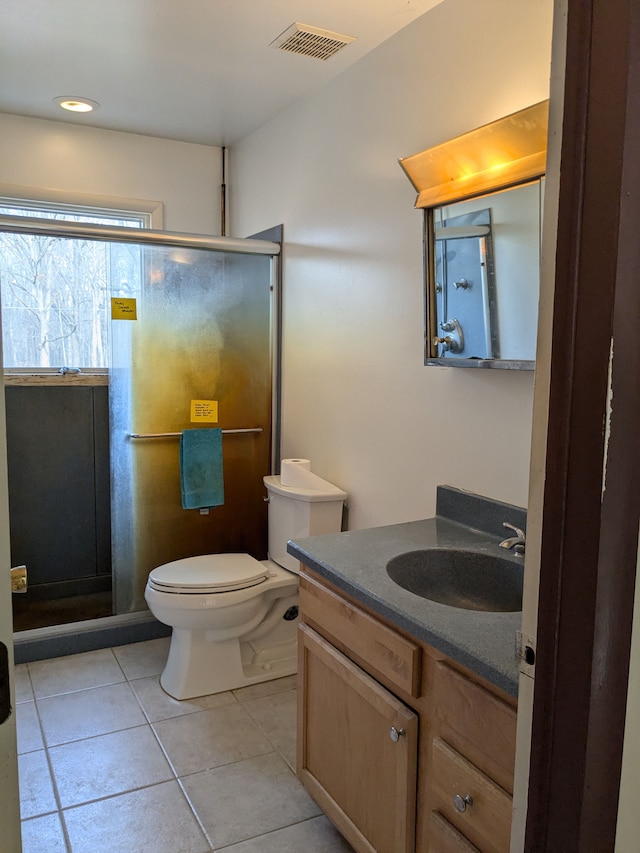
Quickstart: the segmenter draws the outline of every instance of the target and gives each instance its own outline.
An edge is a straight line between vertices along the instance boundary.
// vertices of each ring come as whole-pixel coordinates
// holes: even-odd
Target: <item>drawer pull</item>
[[[462,813],[466,811],[467,807],[473,806],[473,801],[472,797],[468,794],[463,797],[457,793],[454,797],[454,806],[457,811]]]
[[[400,737],[405,736],[406,732],[404,728],[397,728],[394,726],[392,726],[389,733],[390,739],[395,743],[399,741]]]

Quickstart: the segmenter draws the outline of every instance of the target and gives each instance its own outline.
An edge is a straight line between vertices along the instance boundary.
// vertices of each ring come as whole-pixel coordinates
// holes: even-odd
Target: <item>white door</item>
[[[7,649],[8,667],[8,683],[10,687],[10,706],[15,709],[13,669],[12,609],[11,605],[9,527],[6,451],[6,435],[4,393],[4,385],[0,378],[0,642]],[[0,726],[0,853],[21,853],[19,801],[15,712],[12,711]],[[4,650],[0,645],[0,692],[7,689],[6,673],[2,661]],[[0,709],[6,706],[0,694]],[[5,715],[0,712],[0,719]]]

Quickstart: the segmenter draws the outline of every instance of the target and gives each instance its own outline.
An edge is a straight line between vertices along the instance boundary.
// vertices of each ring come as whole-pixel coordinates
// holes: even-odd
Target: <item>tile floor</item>
[[[16,666],[17,720],[23,845],[25,853],[204,853],[214,850],[236,853],[345,853],[352,850],[321,812],[294,776],[296,708],[295,676],[180,703],[161,691],[158,678],[168,651],[168,639],[160,639]]]

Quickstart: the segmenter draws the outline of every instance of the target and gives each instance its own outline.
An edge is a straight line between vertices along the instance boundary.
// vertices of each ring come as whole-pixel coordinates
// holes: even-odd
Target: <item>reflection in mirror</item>
[[[514,188],[433,209],[425,218],[425,245],[433,247],[426,255],[433,260],[427,274],[428,289],[426,327],[426,363],[456,366],[534,368],[538,305],[541,220],[543,180],[538,180]]]
[[[415,206],[423,210],[426,288],[425,363],[463,367],[498,367],[514,369],[534,369],[539,287],[541,214],[548,131],[548,101],[543,101],[398,161],[418,194]]]

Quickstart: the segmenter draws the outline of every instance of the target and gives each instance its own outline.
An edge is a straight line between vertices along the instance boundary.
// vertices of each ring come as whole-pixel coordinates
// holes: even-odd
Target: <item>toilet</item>
[[[286,552],[288,539],[340,531],[345,493],[331,483],[316,478],[315,488],[293,488],[282,484],[279,476],[268,476],[263,478],[268,494],[268,559],[260,562],[247,554],[210,554],[184,558],[160,566],[150,571],[144,596],[152,614],[161,622],[172,627],[169,656],[159,681],[166,693],[180,700],[226,691],[295,673],[297,668],[298,561]]]

